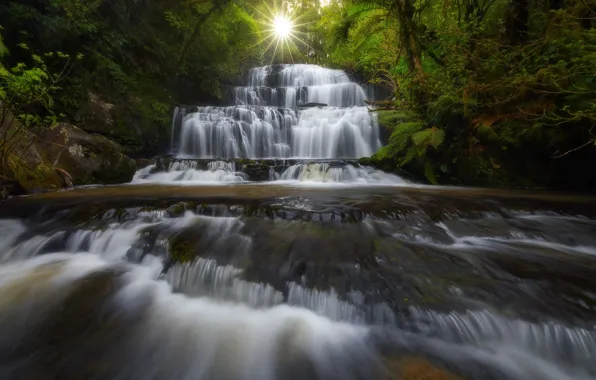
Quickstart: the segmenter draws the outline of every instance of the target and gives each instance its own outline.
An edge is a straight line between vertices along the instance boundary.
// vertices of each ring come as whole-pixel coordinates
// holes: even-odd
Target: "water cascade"
[[[163,187],[125,186],[121,188],[87,189],[8,200],[0,210],[0,379],[69,379],[328,380],[373,380],[435,378],[526,380],[588,380],[596,377],[596,315],[593,271],[596,254],[596,211],[592,205],[546,204],[544,198],[519,203],[514,196],[499,200],[464,189],[409,194],[381,188],[308,189],[291,195],[271,186],[226,187],[246,197],[228,197],[215,188],[209,197],[196,198],[197,188],[169,187],[166,196],[151,200]],[[433,367],[404,368],[410,356],[432,361]],[[233,168],[221,163],[205,171]],[[443,367],[457,376],[440,375]],[[293,172],[318,171],[302,167]],[[336,174],[332,165],[324,172]],[[400,375],[419,372],[414,378]]]
[[[133,178],[133,183],[169,183],[173,182],[184,183],[194,183],[199,182],[203,183],[242,182],[246,179],[244,174],[236,171],[236,167],[233,162],[217,161],[207,162],[205,169],[200,169],[197,161],[185,160],[171,162],[167,169],[162,171],[157,170],[156,165],[151,165],[138,171]]]
[[[172,151],[179,163],[159,170],[154,166],[140,170],[135,177],[134,183],[181,183],[198,184],[280,180],[286,183],[330,183],[385,185],[403,185],[407,182],[397,176],[384,173],[358,164],[354,160],[372,155],[382,146],[376,114],[365,106],[368,92],[375,96],[375,89],[370,86],[363,87],[351,81],[345,72],[312,65],[276,65],[254,68],[249,72],[246,85],[230,89],[232,106],[179,107],[174,111],[172,126]],[[196,165],[197,160],[208,165]],[[217,169],[210,168],[213,163]]]
[[[366,95],[362,87],[351,81],[345,72],[312,65],[280,65],[254,68],[250,71],[247,86],[232,89],[233,106],[223,107],[196,107],[182,116],[173,128],[173,150],[179,157],[206,158],[296,158],[325,159],[358,158],[371,155],[381,146],[376,118],[365,106]]]

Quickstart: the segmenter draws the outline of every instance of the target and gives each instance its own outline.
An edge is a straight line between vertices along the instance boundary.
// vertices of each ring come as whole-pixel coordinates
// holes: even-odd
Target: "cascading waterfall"
[[[162,171],[154,172],[156,165],[151,165],[138,171],[133,178],[133,183],[169,183],[173,182],[182,183],[194,183],[198,182],[207,183],[216,183],[227,182],[231,183],[238,182],[242,182],[246,179],[244,174],[236,171],[236,166],[234,162],[216,161],[207,163],[206,170],[199,169],[196,161],[185,160],[181,161],[176,161],[171,163],[166,171]]]
[[[280,180],[286,183],[331,183],[385,185],[403,185],[408,183],[399,177],[353,163],[330,166],[325,162],[357,159],[370,156],[380,149],[381,141],[377,115],[364,106],[367,97],[363,87],[351,81],[345,72],[312,65],[276,65],[250,69],[246,85],[231,89],[233,106],[178,107],[174,112],[172,126],[172,152],[181,163],[160,171],[153,167],[141,169],[134,178],[133,183],[186,183],[190,184],[233,183],[248,181],[271,181]],[[198,168],[191,160],[235,161],[238,167]],[[254,161],[285,161],[280,165]],[[368,86],[366,91],[374,93],[374,88]]]
[[[234,106],[226,107],[198,107],[184,117],[180,124],[175,123],[172,133],[174,137],[173,150],[179,157],[200,158],[298,158],[323,159],[360,158],[374,153],[381,147],[378,124],[375,115],[364,106],[367,99],[364,89],[350,80],[346,73],[340,70],[332,70],[313,65],[280,65],[254,68],[250,71],[247,86],[232,89]],[[312,106],[303,110],[296,107]]]
[[[349,164],[347,165],[335,166],[331,163],[314,163],[310,164],[296,164],[287,169],[280,177],[280,181],[291,181],[296,180],[300,182],[314,183],[338,183],[361,184],[375,184],[379,185],[396,184],[407,184],[404,180],[397,176],[380,171],[365,167],[356,167]]]

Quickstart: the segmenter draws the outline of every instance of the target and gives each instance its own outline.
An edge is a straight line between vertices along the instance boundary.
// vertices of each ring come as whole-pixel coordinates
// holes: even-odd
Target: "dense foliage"
[[[593,171],[581,167],[596,159],[596,2],[589,0],[347,0],[335,2],[324,10],[321,21],[314,29],[324,39],[327,64],[348,68],[392,88],[396,98],[384,107],[400,111],[384,116],[393,132],[389,144],[372,159],[385,162],[389,161],[417,172],[425,172],[430,181],[502,185],[542,185],[595,184]]]
[[[107,135],[128,146],[130,153],[148,154],[158,150],[160,144],[167,140],[171,111],[175,104],[217,100],[221,95],[221,84],[228,82],[251,66],[260,55],[259,49],[255,47],[259,39],[259,27],[253,16],[251,4],[245,1],[216,0],[103,0],[83,1],[61,0],[10,0],[0,4],[0,16],[4,45],[0,44],[0,52],[4,66],[11,68],[36,66],[35,57],[55,52],[62,55],[81,58],[53,93],[53,113],[87,130]],[[55,63],[46,61],[48,73],[62,72],[62,62]],[[43,116],[48,116],[47,110],[40,110]]]

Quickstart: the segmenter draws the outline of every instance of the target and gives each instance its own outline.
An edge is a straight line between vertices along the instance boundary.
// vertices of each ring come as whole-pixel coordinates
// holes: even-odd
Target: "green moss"
[[[36,189],[56,189],[62,187],[62,179],[57,175],[49,162],[41,162],[35,165],[29,165],[20,157],[13,154],[9,158],[9,162],[12,174],[14,177],[27,192]]]
[[[189,206],[190,205],[185,202],[180,202],[178,203],[173,205],[169,207],[167,211],[171,217],[179,217],[183,215],[189,207]]]
[[[176,235],[170,239],[169,244],[169,253],[171,258],[176,262],[183,263],[192,261],[196,257],[196,253],[194,248],[190,241],[182,235]]]

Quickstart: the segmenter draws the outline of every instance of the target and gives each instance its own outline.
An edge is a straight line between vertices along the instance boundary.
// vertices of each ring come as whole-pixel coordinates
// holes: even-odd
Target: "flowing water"
[[[0,378],[13,379],[367,379],[419,379],[401,366],[409,356],[433,362],[427,378],[504,379],[596,379],[596,204],[595,199],[539,193],[437,188],[303,188],[269,185],[204,186],[138,186],[86,189],[9,200],[0,207]]]
[[[381,147],[378,122],[375,115],[365,107],[366,95],[362,87],[350,81],[349,77],[342,71],[327,69],[312,65],[289,65],[285,66],[270,66],[252,69],[246,86],[233,88],[233,106],[223,107],[200,107],[177,109],[174,117],[172,150],[178,155],[183,157],[220,159],[225,158],[297,158],[320,159],[357,158],[369,156]],[[309,105],[309,108],[296,108]]]
[[[179,108],[173,117],[172,146],[176,158],[161,159],[137,172],[131,186],[95,187],[9,199],[0,208],[0,379],[293,380],[483,379],[526,380],[596,379],[596,197],[581,195],[422,186],[360,164],[354,159],[374,153],[380,146],[376,116],[363,106],[366,92],[342,72],[308,65],[260,67],[251,71],[246,86],[233,89],[234,106]]]

